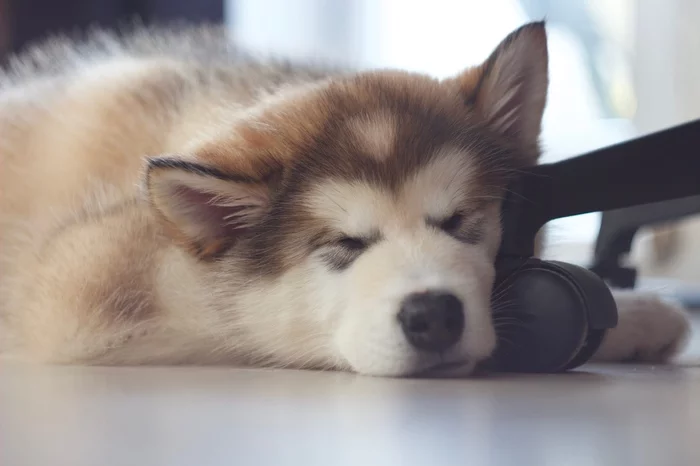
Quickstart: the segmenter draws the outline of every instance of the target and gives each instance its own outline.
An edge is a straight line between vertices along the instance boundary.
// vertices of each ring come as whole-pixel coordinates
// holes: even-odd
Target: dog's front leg
[[[690,334],[690,322],[687,312],[676,304],[663,300],[655,294],[615,290],[613,293],[618,306],[619,320],[617,327],[609,331],[593,360],[605,362],[633,362],[662,363],[668,361],[682,350]]]

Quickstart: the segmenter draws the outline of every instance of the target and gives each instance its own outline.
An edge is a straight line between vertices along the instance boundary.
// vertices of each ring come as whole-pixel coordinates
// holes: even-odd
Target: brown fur
[[[313,307],[293,287],[277,296],[275,290],[292,276],[302,288],[308,282],[309,260],[319,249],[330,269],[342,270],[356,260],[354,252],[337,248],[338,232],[330,227],[322,199],[337,181],[350,193],[376,192],[380,203],[404,196],[405,185],[417,184],[416,193],[429,192],[418,175],[443,182],[445,174],[429,175],[439,161],[462,180],[459,211],[469,217],[451,233],[465,245],[461,246],[442,235],[436,241],[458,251],[458,255],[435,249],[434,255],[458,270],[460,257],[474,255],[491,263],[477,278],[481,292],[489,296],[492,261],[501,234],[496,225],[503,188],[517,169],[536,163],[541,116],[546,90],[546,39],[543,25],[535,22],[511,34],[485,63],[444,82],[396,70],[359,73],[251,60],[229,45],[221,31],[209,28],[180,31],[138,31],[122,39],[101,33],[86,44],[52,42],[15,60],[0,89],[0,326],[2,351],[5,357],[48,362],[125,364],[136,363],[236,363],[361,370],[370,373],[408,373],[419,366],[373,366],[362,369],[330,348],[330,330],[309,313],[290,314],[274,306]],[[433,236],[447,218],[427,218],[424,225],[399,214],[399,227]],[[360,232],[366,245],[382,241],[382,232]],[[364,275],[355,280],[369,291],[375,285]],[[485,344],[477,357],[484,358],[492,346]]]

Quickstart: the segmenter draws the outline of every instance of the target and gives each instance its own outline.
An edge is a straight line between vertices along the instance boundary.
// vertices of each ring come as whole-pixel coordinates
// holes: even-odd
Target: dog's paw
[[[686,311],[673,303],[662,300],[658,296],[631,291],[614,291],[618,309],[619,318],[617,327],[608,332],[600,348],[594,357],[594,360],[608,362],[627,362],[664,363],[679,353],[687,342],[690,332],[690,322]]]

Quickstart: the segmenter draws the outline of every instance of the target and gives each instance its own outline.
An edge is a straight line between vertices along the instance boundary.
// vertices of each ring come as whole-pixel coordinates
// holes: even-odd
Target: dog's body
[[[391,71],[356,74],[277,63],[262,64],[240,56],[217,30],[141,32],[124,41],[105,35],[83,46],[69,44],[46,46],[18,60],[0,87],[0,348],[5,358],[54,363],[119,364],[177,363],[266,365],[345,370],[384,375],[407,375],[454,363],[464,375],[494,350],[495,336],[489,302],[500,235],[500,198],[512,172],[537,162],[539,132],[547,85],[546,41],[543,24],[532,24],[512,33],[485,63],[442,83],[423,76]],[[672,354],[688,330],[683,312],[652,297],[621,295],[621,323],[607,338],[597,358],[663,360]],[[415,336],[415,322],[406,323],[406,313],[426,304],[443,308],[453,334],[427,342]]]

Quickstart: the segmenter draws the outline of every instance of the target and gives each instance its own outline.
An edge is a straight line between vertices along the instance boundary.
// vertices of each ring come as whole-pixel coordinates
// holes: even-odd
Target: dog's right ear
[[[150,202],[160,219],[166,225],[166,230],[174,240],[202,259],[214,258],[232,246],[262,218],[268,208],[270,200],[270,180],[235,176],[211,167],[174,158],[157,158],[149,160],[146,179],[146,186]]]

